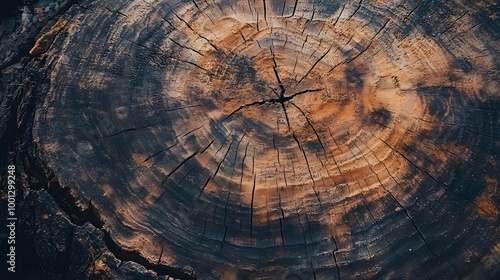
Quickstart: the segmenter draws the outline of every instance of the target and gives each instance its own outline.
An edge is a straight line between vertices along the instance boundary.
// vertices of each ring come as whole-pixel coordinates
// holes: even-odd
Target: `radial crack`
[[[305,75],[298,81],[297,85],[301,83],[312,71],[323,58],[330,52],[331,48],[330,48],[316,61]]]
[[[291,101],[290,102],[293,106],[297,108],[304,117],[306,120],[306,121],[311,128],[315,134],[317,139],[321,146],[324,151],[325,151],[325,148],[322,142],[318,133],[312,124],[309,119],[306,115],[302,110],[302,109],[295,104]]]

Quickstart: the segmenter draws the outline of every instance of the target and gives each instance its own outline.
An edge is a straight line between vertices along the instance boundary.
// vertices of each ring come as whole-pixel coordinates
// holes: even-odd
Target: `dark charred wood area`
[[[500,8],[496,1],[384,1],[256,0],[114,1],[63,0],[16,3],[0,22],[1,107],[0,136],[2,166],[15,163],[20,173],[18,197],[21,220],[19,238],[27,277],[59,279],[343,279],[493,279],[500,278],[500,112],[499,70]]]

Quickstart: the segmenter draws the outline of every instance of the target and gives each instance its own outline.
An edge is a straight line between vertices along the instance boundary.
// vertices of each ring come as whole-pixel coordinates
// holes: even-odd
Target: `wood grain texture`
[[[499,275],[500,251],[499,209],[500,98],[499,85],[499,9],[495,1],[335,1],[169,1],[102,1],[83,1],[66,12],[46,37],[51,45],[33,49],[39,57],[30,62],[33,77],[44,77],[25,90],[40,97],[33,124],[33,135],[39,157],[82,206],[92,204],[113,240],[126,250],[135,251],[152,263],[159,263],[189,271],[201,279],[270,279],[451,278],[492,278]]]

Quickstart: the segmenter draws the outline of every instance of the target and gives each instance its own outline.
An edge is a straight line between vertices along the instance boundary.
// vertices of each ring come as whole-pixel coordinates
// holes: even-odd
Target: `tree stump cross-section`
[[[499,275],[500,252],[499,209],[500,98],[498,68],[499,39],[498,5],[493,1],[346,1],[294,0],[128,1],[83,1],[65,13],[48,49],[28,66],[47,75],[47,79],[31,92],[41,96],[33,125],[33,137],[41,159],[76,199],[86,206],[90,200],[114,242],[125,250],[137,252],[147,260],[192,272],[200,279],[224,278],[315,279],[495,277]]]

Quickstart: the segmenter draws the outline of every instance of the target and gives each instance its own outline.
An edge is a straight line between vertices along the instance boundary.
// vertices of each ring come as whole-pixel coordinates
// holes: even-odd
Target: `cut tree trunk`
[[[272,279],[451,278],[492,278],[500,276],[499,182],[500,178],[499,6],[495,1],[286,1],[199,1],[79,1],[44,30],[29,53],[34,57],[24,70],[23,94],[37,100],[31,127],[35,154],[45,170],[75,199],[77,208],[94,212],[113,243],[123,251],[134,252],[149,263],[181,270],[177,275],[202,279]]]

